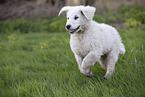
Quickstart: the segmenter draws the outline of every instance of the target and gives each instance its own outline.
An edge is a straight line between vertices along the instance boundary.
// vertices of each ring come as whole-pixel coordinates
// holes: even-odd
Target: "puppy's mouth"
[[[69,32],[71,34],[73,34],[80,31],[80,25],[75,29],[70,29]]]

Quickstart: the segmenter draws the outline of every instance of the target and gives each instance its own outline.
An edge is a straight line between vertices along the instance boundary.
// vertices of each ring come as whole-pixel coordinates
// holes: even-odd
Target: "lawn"
[[[107,80],[102,79],[106,71],[102,69],[98,62],[92,69],[96,74],[96,76],[91,78],[87,77],[80,73],[76,61],[72,52],[69,45],[69,41],[70,37],[68,32],[63,32],[46,33],[48,32],[40,33],[29,33],[25,34],[15,33],[0,34],[0,97],[24,97],[22,96],[31,97],[90,97],[144,97],[145,95],[145,31],[144,27],[140,28],[118,29],[121,36],[126,49],[125,55],[120,55],[118,61],[116,65],[116,71],[114,75],[111,79]]]
[[[96,76],[91,78],[87,77],[80,73],[74,56],[70,48],[69,42],[70,36],[68,32],[64,28],[66,20],[64,17],[60,17],[41,19],[37,18],[32,20],[24,19],[17,19],[4,21],[0,21],[0,97],[145,97],[145,16],[145,7],[143,6],[133,5],[135,6],[123,6],[118,9],[113,10],[107,12],[106,17],[104,17],[96,13],[93,20],[94,20],[100,23],[104,22],[109,24],[114,23],[118,24],[121,23],[125,24],[123,28],[117,28],[125,46],[126,52],[124,55],[119,55],[119,59],[116,65],[115,69],[115,73],[111,79],[105,80],[102,79],[106,72],[98,63],[93,67],[91,68],[94,73],[96,73]]]

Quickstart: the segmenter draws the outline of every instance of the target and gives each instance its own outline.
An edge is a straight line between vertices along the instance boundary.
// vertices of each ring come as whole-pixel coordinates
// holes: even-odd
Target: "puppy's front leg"
[[[95,64],[100,58],[101,54],[100,54],[96,51],[91,51],[83,60],[81,65],[80,68],[81,73],[82,73],[87,76],[93,76],[94,75],[92,71],[90,69],[91,67],[95,65]]]
[[[82,56],[75,54],[75,57],[78,64],[78,65],[79,70],[82,63]]]

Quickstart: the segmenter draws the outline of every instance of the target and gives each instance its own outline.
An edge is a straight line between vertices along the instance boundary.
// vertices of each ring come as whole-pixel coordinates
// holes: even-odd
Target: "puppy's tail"
[[[123,44],[121,42],[120,45],[120,54],[124,54],[125,52],[125,48]]]

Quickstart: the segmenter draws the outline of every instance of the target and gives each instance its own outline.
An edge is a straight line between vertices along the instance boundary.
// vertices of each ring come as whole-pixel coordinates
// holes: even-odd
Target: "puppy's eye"
[[[67,19],[69,20],[69,16]]]
[[[75,16],[74,19],[76,20],[80,17]]]

